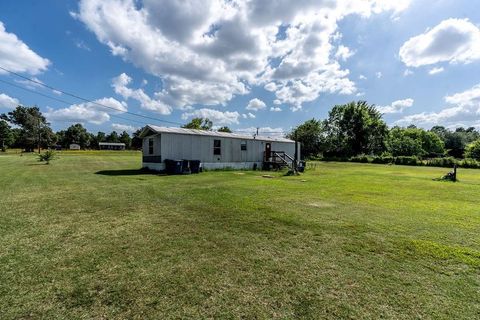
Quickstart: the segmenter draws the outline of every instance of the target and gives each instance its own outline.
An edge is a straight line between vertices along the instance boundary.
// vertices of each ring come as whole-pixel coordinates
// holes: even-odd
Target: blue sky
[[[351,0],[247,1],[225,1],[221,0],[187,1],[82,0],[78,1],[0,1],[0,66],[25,76],[118,110],[113,111],[96,104],[84,102],[23,81],[19,77],[0,71],[0,79],[34,91],[29,92],[0,81],[0,112],[7,112],[17,103],[40,106],[56,131],[81,121],[90,131],[133,130],[147,123],[163,124],[124,113],[126,111],[176,123],[184,123],[195,116],[207,116],[218,126],[227,125],[237,131],[252,132],[256,126],[265,134],[284,132],[310,118],[325,118],[331,106],[355,100],[365,100],[379,107],[389,125],[407,125],[411,123],[428,128],[434,125],[480,127],[480,14],[477,1],[377,0],[355,1]],[[53,96],[68,103],[42,97],[36,93]]]

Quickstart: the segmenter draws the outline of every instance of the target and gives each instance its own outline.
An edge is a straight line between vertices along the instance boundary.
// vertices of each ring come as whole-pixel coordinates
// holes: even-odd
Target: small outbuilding
[[[294,159],[300,159],[300,145],[289,139],[278,137],[254,136],[240,134],[179,128],[160,127],[148,124],[142,131],[140,135],[143,140],[143,156],[142,167],[160,171],[165,170],[165,160],[200,160],[202,167],[208,169],[220,169],[224,168],[243,169],[261,168],[269,165],[282,164],[289,167],[294,163]]]
[[[70,150],[80,150],[81,148],[82,147],[78,144],[70,144],[69,147]]]
[[[124,144],[126,143],[117,143],[103,142],[99,142],[99,149],[102,150],[125,150],[126,145]]]

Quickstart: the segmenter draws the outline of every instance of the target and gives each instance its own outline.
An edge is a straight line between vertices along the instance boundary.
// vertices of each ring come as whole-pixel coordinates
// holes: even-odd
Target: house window
[[[221,140],[214,140],[213,154],[216,155],[221,155]]]
[[[241,144],[241,150],[243,151],[247,150],[247,143],[246,141],[242,141]]]
[[[148,141],[149,154],[152,155],[154,152],[154,139],[152,138],[151,137]]]

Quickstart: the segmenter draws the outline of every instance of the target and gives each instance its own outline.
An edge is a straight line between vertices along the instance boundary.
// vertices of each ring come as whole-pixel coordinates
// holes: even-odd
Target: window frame
[[[219,139],[214,139],[213,142],[213,155],[221,155],[221,140]]]
[[[241,151],[246,151],[247,149],[247,141],[243,140],[242,142],[241,140]]]
[[[148,141],[148,153],[149,155],[153,155],[154,153],[154,140],[153,138],[149,138]]]

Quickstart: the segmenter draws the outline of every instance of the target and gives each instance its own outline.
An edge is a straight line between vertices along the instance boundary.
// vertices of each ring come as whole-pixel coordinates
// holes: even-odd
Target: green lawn
[[[459,183],[432,181],[448,170],[440,168],[409,167],[340,163],[319,163],[316,168],[299,177],[264,178],[261,172],[211,172],[186,176],[166,176],[143,174],[137,171],[141,164],[141,154],[125,152],[66,152],[48,166],[37,163],[34,155],[0,154],[0,319],[93,319],[236,318],[307,318],[472,319],[480,317],[480,170],[459,170]]]

